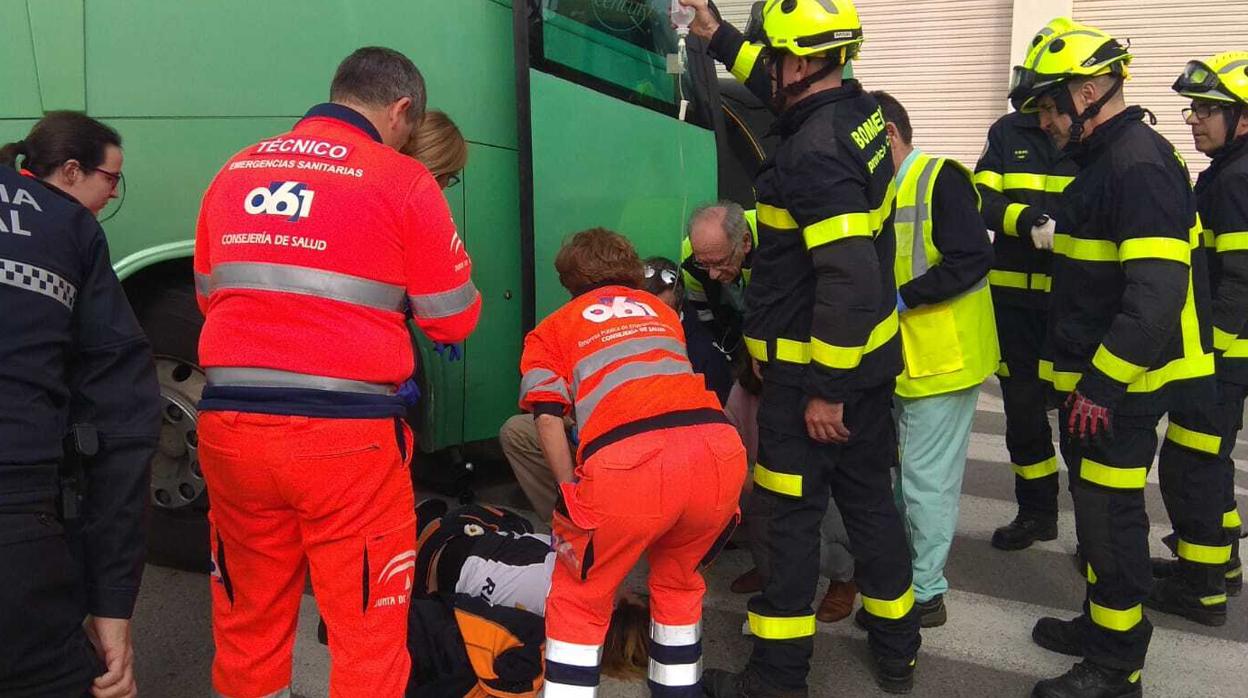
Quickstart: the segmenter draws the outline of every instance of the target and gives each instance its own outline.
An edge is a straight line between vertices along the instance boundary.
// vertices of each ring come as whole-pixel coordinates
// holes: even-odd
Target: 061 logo
[[[657,317],[658,315],[648,304],[621,296],[617,296],[610,298],[599,298],[601,302],[589,306],[584,309],[582,314],[585,319],[595,323],[603,323],[612,318]]]
[[[304,183],[287,181],[285,182],[273,182],[267,187],[258,187],[250,191],[245,198],[244,207],[248,214],[257,215],[275,215],[284,217],[293,222],[309,216],[314,194]]]

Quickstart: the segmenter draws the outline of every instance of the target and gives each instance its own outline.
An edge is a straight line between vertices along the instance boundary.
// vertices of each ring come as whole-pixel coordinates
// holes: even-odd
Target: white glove
[[[1054,240],[1056,229],[1056,221],[1050,217],[1046,222],[1031,229],[1031,238],[1034,248],[1042,250],[1052,250],[1054,245]]]

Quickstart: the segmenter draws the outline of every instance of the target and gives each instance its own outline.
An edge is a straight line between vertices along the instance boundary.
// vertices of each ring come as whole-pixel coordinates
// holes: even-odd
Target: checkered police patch
[[[54,299],[72,310],[78,290],[75,286],[62,277],[48,270],[23,262],[0,258],[0,284],[35,292]]]

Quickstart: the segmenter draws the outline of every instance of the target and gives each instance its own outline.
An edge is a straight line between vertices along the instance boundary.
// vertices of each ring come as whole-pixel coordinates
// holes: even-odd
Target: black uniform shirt
[[[92,214],[72,198],[47,184],[0,166],[0,331],[0,484],[7,465],[53,465],[62,458],[62,440],[69,424],[91,424],[99,431],[99,453],[85,464],[86,494],[82,516],[89,613],[109,617],[129,617],[137,593],[143,557],[142,517],[148,495],[148,467],[159,428],[159,390],[147,341],[134,316],[111,265],[105,236]]]

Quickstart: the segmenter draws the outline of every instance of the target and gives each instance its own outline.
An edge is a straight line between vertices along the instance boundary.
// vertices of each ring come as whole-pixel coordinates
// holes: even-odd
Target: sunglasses
[[[458,173],[447,175],[438,178],[441,188],[448,189],[457,185],[462,181]]]

